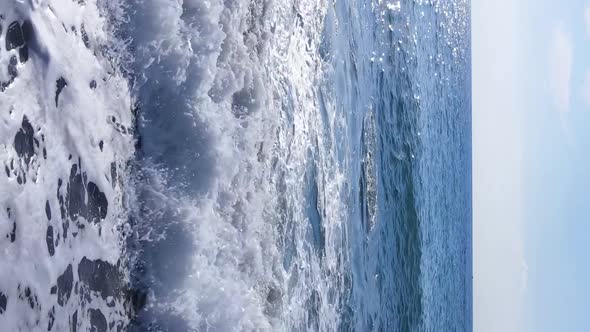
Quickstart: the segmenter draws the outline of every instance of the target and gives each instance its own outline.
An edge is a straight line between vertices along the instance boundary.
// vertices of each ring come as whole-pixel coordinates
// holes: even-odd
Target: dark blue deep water
[[[342,100],[341,111],[349,114],[349,131],[347,144],[357,155],[360,166],[352,172],[349,224],[352,276],[350,295],[350,312],[344,329],[387,331],[400,330],[472,330],[471,161],[471,105],[470,8],[468,2],[438,1],[399,2],[391,6],[369,6],[366,2],[338,2],[330,19],[342,29],[339,34],[332,34],[331,45],[338,45],[332,60],[336,64],[333,79],[336,83],[335,94]]]

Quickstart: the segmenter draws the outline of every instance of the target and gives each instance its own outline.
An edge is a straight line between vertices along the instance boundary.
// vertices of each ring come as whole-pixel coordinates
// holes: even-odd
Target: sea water
[[[238,331],[364,331],[471,330],[471,112],[470,5],[468,1],[189,0],[111,1],[38,0],[25,2],[11,1],[0,3],[0,120],[0,157],[7,174],[0,181],[0,252],[0,324],[16,330]]]

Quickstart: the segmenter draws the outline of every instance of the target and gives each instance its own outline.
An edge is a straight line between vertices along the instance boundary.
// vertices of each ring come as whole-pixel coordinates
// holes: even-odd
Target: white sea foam
[[[3,1],[0,5],[2,35],[0,39],[0,80],[7,81],[6,70],[11,57],[18,54],[18,49],[7,51],[5,45],[8,26],[14,21],[22,23],[28,19],[33,25],[33,40],[28,43],[29,59],[17,65],[18,74],[11,85],[0,93],[0,151],[1,167],[11,171],[8,177],[2,172],[0,179],[0,290],[7,298],[6,312],[0,315],[0,326],[7,331],[25,330],[29,331],[46,330],[53,320],[53,330],[68,330],[73,314],[77,309],[78,329],[87,330],[90,323],[87,308],[100,308],[109,322],[116,319],[125,319],[121,302],[109,309],[104,302],[91,300],[87,305],[72,290],[69,299],[63,306],[56,303],[57,296],[49,291],[70,263],[73,267],[73,283],[78,281],[77,265],[84,256],[91,260],[98,259],[116,264],[121,252],[121,237],[116,228],[125,218],[121,196],[111,175],[111,163],[116,162],[119,173],[133,152],[132,136],[120,132],[114,122],[131,127],[130,97],[126,80],[115,73],[109,62],[99,51],[108,38],[108,33],[95,2],[89,1],[83,6],[68,0],[27,1]],[[79,220],[85,227],[80,229],[73,223],[69,222],[69,233],[66,240],[58,195],[66,196],[71,166],[79,161],[88,181],[93,182],[108,199],[108,214],[98,225]],[[34,130],[33,137],[37,142],[29,165],[17,155],[13,143],[25,116]],[[55,255],[50,256],[47,242],[48,226],[52,226]],[[67,84],[60,93],[58,106],[56,106],[56,82],[62,76]],[[82,24],[89,40],[90,48],[85,47],[81,34]],[[8,239],[14,222],[16,226],[15,241]],[[46,213],[46,201],[50,208],[52,217],[49,221]],[[32,304],[25,294],[27,286],[31,294]],[[89,85],[93,79],[98,86],[92,90]],[[20,185],[17,180],[26,176],[26,182]],[[64,181],[60,189],[57,179]],[[98,146],[102,141],[103,151]]]

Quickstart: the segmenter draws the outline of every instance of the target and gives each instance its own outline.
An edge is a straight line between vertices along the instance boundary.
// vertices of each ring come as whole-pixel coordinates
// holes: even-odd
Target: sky
[[[472,57],[473,121],[472,125],[473,153],[473,288],[474,331],[522,331],[524,327],[526,279],[526,265],[524,241],[523,158],[522,112],[523,104],[521,99],[523,83],[518,71],[523,53],[521,39],[516,33],[519,22],[516,11],[506,9],[514,6],[513,0],[472,0]]]
[[[590,306],[590,258],[590,116],[590,0],[519,0],[472,0],[473,113],[474,275],[474,331],[588,331],[587,310]]]

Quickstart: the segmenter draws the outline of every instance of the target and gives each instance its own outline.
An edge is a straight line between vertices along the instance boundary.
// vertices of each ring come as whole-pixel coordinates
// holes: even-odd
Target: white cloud
[[[553,29],[550,59],[551,61],[551,87],[554,99],[554,105],[556,109],[563,113],[568,112],[570,108],[570,91],[571,77],[573,58],[573,48],[570,33],[569,35],[560,24]]]
[[[590,108],[590,68],[586,73],[584,82],[583,84],[581,94],[582,92],[582,96],[588,107],[589,106]]]
[[[588,34],[590,34],[590,6],[587,6],[584,13],[585,18],[586,26]]]
[[[528,264],[524,258],[523,257],[521,264],[522,264],[521,275],[521,293],[525,293],[528,287],[528,271],[529,269]]]

